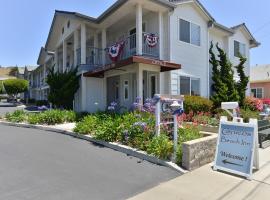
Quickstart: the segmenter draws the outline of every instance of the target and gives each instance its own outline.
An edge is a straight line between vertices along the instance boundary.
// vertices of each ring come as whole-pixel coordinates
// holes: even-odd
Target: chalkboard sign
[[[256,143],[257,139],[257,123],[244,123],[235,121],[229,122],[223,118],[220,123],[220,126],[218,139],[214,169],[216,170],[220,170],[240,175],[246,177],[250,179],[252,174],[253,166],[254,155],[257,156],[255,153],[257,147]]]

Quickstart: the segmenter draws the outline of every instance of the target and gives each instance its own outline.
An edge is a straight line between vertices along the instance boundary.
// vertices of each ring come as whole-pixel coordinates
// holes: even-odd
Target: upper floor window
[[[234,55],[235,57],[239,57],[240,55],[245,56],[246,56],[246,45],[240,42],[236,41],[234,41]]]
[[[181,41],[192,44],[198,46],[200,46],[201,40],[201,30],[200,26],[187,21],[182,19],[180,19],[179,26],[179,37],[180,41]]]
[[[126,80],[124,82],[124,100],[128,100],[129,98],[129,82],[130,81]]]
[[[264,97],[263,92],[263,88],[253,88],[252,87],[251,92],[255,98],[263,98]]]

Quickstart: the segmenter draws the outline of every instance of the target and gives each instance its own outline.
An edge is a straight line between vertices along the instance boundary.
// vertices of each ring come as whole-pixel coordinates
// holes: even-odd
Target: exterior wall
[[[265,98],[269,99],[270,97],[270,82],[266,82],[264,83],[251,83],[250,86],[251,90],[253,88],[263,88],[263,98]]]
[[[239,64],[239,58],[235,57],[234,54],[234,42],[235,40],[245,44],[246,46],[246,55],[247,61],[245,65],[245,71],[246,75],[250,76],[250,43],[249,41],[240,27],[233,36],[229,38],[229,57],[234,66],[238,64]],[[250,94],[250,84],[249,82],[248,87],[246,94],[249,96]],[[238,79],[238,77],[239,76],[235,75],[235,78]]]
[[[170,61],[177,63],[181,63],[183,69],[176,71],[171,71],[171,94],[175,95],[180,93],[180,82],[179,78],[182,70],[186,73],[190,74],[200,79],[200,87],[201,95],[207,97],[208,95],[208,48],[208,25],[207,20],[203,18],[195,8],[190,4],[184,4],[177,7],[170,17]],[[180,18],[188,21],[198,25],[201,27],[201,46],[197,46],[183,42],[179,40],[179,20]]]

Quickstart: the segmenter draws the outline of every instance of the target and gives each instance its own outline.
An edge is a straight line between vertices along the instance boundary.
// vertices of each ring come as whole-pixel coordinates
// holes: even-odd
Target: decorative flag
[[[156,34],[150,33],[145,33],[144,36],[145,41],[148,45],[151,49],[152,48],[155,47],[158,43],[159,38]]]
[[[120,42],[116,43],[110,47],[108,49],[108,53],[110,57],[110,59],[114,62],[118,61],[118,60],[121,55],[122,54],[125,43],[126,42]]]

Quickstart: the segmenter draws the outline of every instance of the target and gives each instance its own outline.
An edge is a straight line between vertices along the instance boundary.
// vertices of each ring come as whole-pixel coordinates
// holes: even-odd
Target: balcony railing
[[[103,65],[103,54],[105,54],[105,64],[110,64],[114,62],[110,57],[108,51],[108,47],[106,50],[94,47],[87,47],[86,56],[87,54],[86,61],[86,65],[91,67],[90,68],[100,67],[99,66]],[[134,34],[129,36],[123,40],[118,43],[123,42],[123,49],[117,60],[118,61],[126,59],[137,54],[136,51],[136,34]],[[157,59],[159,58],[159,43],[155,46],[149,46],[149,45],[144,38],[145,33],[143,33],[143,37],[142,52],[143,56],[149,57]],[[81,65],[81,50],[80,48],[76,50],[77,54],[77,65]],[[112,43],[108,46],[112,46],[116,43]]]

